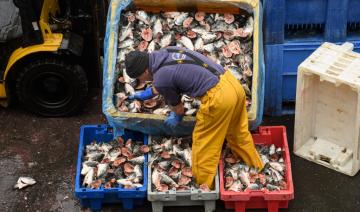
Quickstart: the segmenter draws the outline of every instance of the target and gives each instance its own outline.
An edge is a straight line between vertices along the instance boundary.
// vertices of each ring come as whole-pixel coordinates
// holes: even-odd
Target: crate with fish
[[[153,211],[161,212],[165,206],[190,206],[197,205],[204,206],[205,211],[215,211],[216,201],[219,197],[219,179],[218,174],[216,175],[213,189],[209,189],[206,184],[201,185],[197,185],[192,174],[191,147],[192,141],[191,137],[169,137],[149,136],[149,145],[151,150],[149,154],[148,173],[148,199],[152,204]]]
[[[346,43],[340,46],[332,43],[324,43],[299,66],[297,82],[294,142],[294,153],[299,156],[311,161],[347,175],[354,176],[360,169],[359,149],[360,143],[360,54],[352,51],[354,47],[351,43]]]
[[[124,209],[131,209],[137,204],[142,204],[146,198],[147,182],[147,153],[150,149],[147,145],[147,135],[138,132],[127,130],[123,136],[114,138],[113,133],[113,129],[107,125],[84,125],[81,127],[77,166],[75,188],[75,196],[80,199],[82,207],[89,207],[93,210],[97,210],[101,209],[102,205],[108,203],[122,203]]]
[[[147,134],[158,134],[179,136],[191,134],[194,126],[196,112],[201,102],[195,98],[183,95],[182,101],[186,109],[185,118],[175,130],[163,124],[163,122],[170,110],[160,95],[147,101],[127,100],[128,96],[152,85],[148,83],[140,83],[127,75],[124,64],[125,55],[132,50],[138,50],[146,52],[152,52],[170,46],[182,47],[202,53],[231,72],[239,81],[246,92],[248,113],[250,125],[253,128],[259,125],[262,118],[264,87],[264,66],[262,49],[261,12],[261,4],[257,1],[244,0],[232,1],[185,1],[121,1],[113,0],[110,7],[107,24],[107,38],[105,43],[104,79],[103,102],[103,110],[110,124],[115,126],[115,130],[120,130],[125,128],[137,130]]]
[[[283,126],[260,126],[257,133],[252,134],[256,148],[264,164],[264,168],[260,171],[252,167],[247,166],[242,160],[235,157],[228,148],[225,148],[220,164],[220,199],[223,200],[227,209],[233,209],[237,212],[245,211],[245,209],[266,208],[270,211],[278,211],[279,208],[287,208],[290,200],[294,198],[294,190],[292,176],[289,150],[287,141],[286,128]]]

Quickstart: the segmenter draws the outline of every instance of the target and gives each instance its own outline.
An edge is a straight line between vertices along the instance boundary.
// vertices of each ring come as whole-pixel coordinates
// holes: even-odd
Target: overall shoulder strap
[[[159,68],[166,66],[180,64],[191,64],[200,66],[206,69],[216,76],[218,77],[220,76],[220,72],[219,74],[216,69],[210,66],[206,63],[204,62],[196,56],[188,52],[183,50],[171,49],[165,49],[169,52],[179,53],[184,54],[194,60],[175,60],[168,62],[162,64]]]

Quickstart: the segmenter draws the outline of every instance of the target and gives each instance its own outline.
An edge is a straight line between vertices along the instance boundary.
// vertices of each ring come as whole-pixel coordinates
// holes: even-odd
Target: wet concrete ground
[[[80,126],[86,124],[92,124],[107,123],[101,111],[101,92],[93,92],[84,111],[77,116],[64,118],[42,118],[29,113],[19,106],[6,109],[0,107],[0,211],[85,211],[74,196],[74,183]],[[349,177],[316,164],[307,161],[291,154],[292,168],[295,190],[295,199],[289,203],[289,209],[281,211],[360,211],[360,178],[359,174],[354,177]],[[291,153],[293,144],[293,116],[275,117],[265,117],[263,125],[286,125],[288,138]],[[31,176],[37,181],[36,185],[20,190],[12,189],[19,176]],[[203,211],[203,207],[166,207],[164,211],[180,212],[187,211]],[[104,211],[121,211],[121,205],[104,206]],[[151,204],[147,203],[135,211],[151,211]],[[218,201],[217,211],[225,211],[222,201]]]

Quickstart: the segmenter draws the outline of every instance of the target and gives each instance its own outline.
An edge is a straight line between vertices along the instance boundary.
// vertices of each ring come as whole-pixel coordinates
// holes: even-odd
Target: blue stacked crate
[[[345,0],[341,1],[335,0],[268,0],[264,3],[265,23],[265,61],[266,69],[264,113],[268,115],[281,115],[294,113],[296,89],[297,67],[303,61],[316,49],[325,41],[333,42],[339,44],[345,41],[351,41],[355,46],[354,51],[360,52],[360,9],[360,0]]]
[[[148,172],[147,163],[147,155],[145,155],[145,159],[143,171],[143,186],[135,189],[125,189],[121,187],[113,188],[107,188],[101,187],[98,189],[91,189],[82,186],[82,182],[81,172],[84,150],[87,144],[89,144],[95,140],[98,142],[110,142],[113,138],[113,131],[111,127],[107,125],[85,125],[81,127],[79,149],[78,154],[76,175],[75,184],[75,196],[80,199],[81,205],[84,207],[90,208],[93,210],[101,210],[103,203],[121,203],[125,210],[133,209],[135,204],[143,204],[147,196],[147,170]],[[135,131],[125,130],[125,133],[122,137],[126,140],[130,138],[135,141],[142,141],[145,145],[148,141],[147,135]]]

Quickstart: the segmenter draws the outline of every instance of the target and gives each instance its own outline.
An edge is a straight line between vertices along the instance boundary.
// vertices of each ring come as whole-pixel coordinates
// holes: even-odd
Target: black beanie
[[[129,77],[133,78],[137,78],[138,77],[148,68],[149,64],[149,57],[148,53],[139,51],[135,50],[137,51],[132,51],[125,55],[125,63],[126,71]]]

